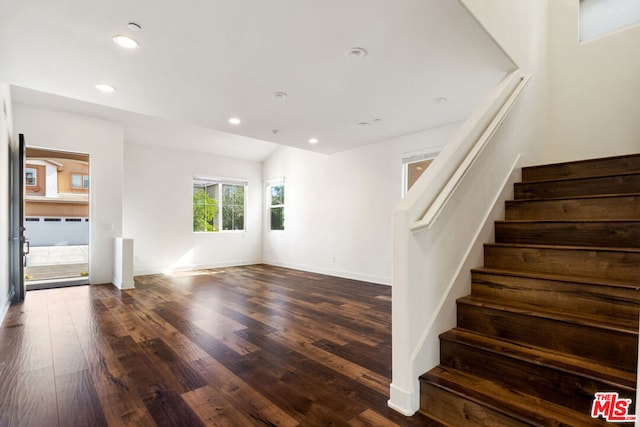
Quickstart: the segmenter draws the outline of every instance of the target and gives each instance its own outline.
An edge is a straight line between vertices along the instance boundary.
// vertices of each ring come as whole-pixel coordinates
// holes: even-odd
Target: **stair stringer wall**
[[[519,155],[512,165],[511,172],[504,181],[500,191],[496,195],[483,220],[470,241],[465,253],[459,258],[459,262],[451,279],[444,287],[442,296],[436,305],[412,356],[412,361],[427,363],[433,368],[440,363],[439,335],[444,332],[456,326],[456,300],[471,293],[471,269],[482,266],[484,254],[483,245],[488,242],[494,242],[494,221],[504,218],[504,201],[513,198],[513,183],[520,181],[521,167],[526,166],[524,157]]]
[[[526,109],[526,104],[520,102],[504,121],[462,180],[431,227],[412,232],[407,212],[399,209],[394,212],[394,268],[393,297],[393,381],[390,387],[389,407],[410,416],[419,409],[419,375],[439,364],[439,334],[456,326],[456,299],[470,293],[471,268],[482,266],[483,244],[493,240],[494,221],[503,218],[505,201],[513,196],[513,183],[519,181],[521,167],[532,164],[539,159],[527,152],[531,147],[517,144],[521,121],[527,114],[520,110]]]

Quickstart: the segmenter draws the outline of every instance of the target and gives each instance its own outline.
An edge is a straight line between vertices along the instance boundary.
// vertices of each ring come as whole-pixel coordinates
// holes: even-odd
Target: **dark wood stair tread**
[[[575,375],[608,383],[615,388],[623,388],[629,391],[634,391],[636,386],[636,373],[607,366],[589,360],[563,354],[551,352],[547,349],[525,344],[508,341],[460,328],[454,328],[440,335],[440,339],[459,343],[485,351],[499,354],[540,366],[544,366]]]
[[[640,249],[634,248],[621,248],[601,246],[586,246],[564,245],[535,244],[513,243],[485,243],[485,246],[505,247],[514,248],[546,249],[568,250],[589,251],[598,251],[619,252],[640,253]]]
[[[550,244],[530,244],[519,242],[521,243],[489,243],[484,245],[484,266],[491,268],[498,268],[559,274],[569,273],[576,276],[593,277],[598,277],[609,279],[631,281],[640,281],[640,248],[615,248],[603,246],[581,245],[583,246]]]
[[[487,308],[495,310],[534,317],[542,318],[607,330],[634,336],[638,336],[638,319],[633,320],[621,318],[615,318],[593,315],[582,313],[571,313],[564,311],[560,311],[534,306],[529,304],[506,301],[468,295],[457,300],[459,304],[464,304]]]
[[[552,220],[530,219],[525,220],[496,220],[495,223],[500,224],[508,223],[523,224],[537,223],[542,224],[553,224],[557,223],[562,224],[569,224],[573,223],[584,224],[596,224],[619,223],[640,223],[640,219],[575,219]]]
[[[608,173],[588,175],[578,176],[568,176],[553,178],[525,181],[519,182],[518,184],[528,185],[529,184],[549,184],[561,182],[574,181],[580,181],[593,179],[622,177],[640,174],[640,170],[632,170],[618,173]]]
[[[536,198],[516,200],[509,200],[505,201],[506,205],[513,204],[517,204],[534,202],[551,201],[575,200],[594,199],[624,198],[629,197],[636,197],[640,196],[640,192],[638,193],[620,193],[602,194],[586,195],[566,196],[562,197]]]
[[[565,220],[547,220],[522,219],[518,220],[507,220],[495,221],[495,240],[502,243],[555,244],[583,246],[603,245],[608,247],[625,248],[640,248],[640,220],[634,219],[625,219],[609,220],[605,219],[587,220],[583,219]]]
[[[530,182],[536,182],[541,179],[546,179],[550,176],[560,177],[565,176],[606,176],[627,171],[640,170],[640,154],[634,153],[624,155],[614,156],[592,159],[587,159],[530,166],[522,168],[522,175],[523,181]]]
[[[554,281],[579,283],[609,287],[623,288],[638,291],[640,291],[640,281],[632,281],[609,279],[602,278],[559,274],[526,271],[481,267],[470,270],[474,273],[511,276]]]
[[[589,414],[583,414],[541,399],[521,393],[515,390],[503,387],[491,381],[461,372],[447,367],[439,366],[420,376],[421,380],[455,395],[464,400],[469,400],[520,421],[525,424],[535,425],[598,426],[611,425],[603,421],[591,418]],[[421,411],[428,413],[428,408],[422,408]]]
[[[610,194],[636,194],[640,189],[640,172],[632,172],[624,174],[618,174],[610,176],[603,176],[561,179],[555,180],[528,182],[514,183],[514,199],[520,200],[560,198],[583,196],[592,196]]]

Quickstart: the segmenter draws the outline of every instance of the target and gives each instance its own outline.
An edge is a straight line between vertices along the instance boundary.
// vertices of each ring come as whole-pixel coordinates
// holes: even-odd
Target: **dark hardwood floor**
[[[0,426],[110,426],[133,425],[187,426],[210,425],[233,426],[401,426],[424,425],[428,422],[419,415],[408,419],[387,408],[391,368],[391,291],[390,287],[262,265],[137,277],[135,290],[121,291],[109,284],[28,292],[25,303],[12,305],[0,330]]]

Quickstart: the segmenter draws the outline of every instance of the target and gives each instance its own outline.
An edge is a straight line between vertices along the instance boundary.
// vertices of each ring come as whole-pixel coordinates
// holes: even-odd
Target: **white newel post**
[[[133,270],[133,239],[119,237],[115,237],[115,245],[113,277],[113,284],[120,289],[134,289]]]

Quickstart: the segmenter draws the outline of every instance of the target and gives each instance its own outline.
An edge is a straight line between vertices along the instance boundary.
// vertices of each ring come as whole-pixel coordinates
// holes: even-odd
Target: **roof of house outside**
[[[25,195],[25,199],[27,202],[46,203],[78,203],[87,204],[89,201],[88,194],[78,193],[57,193],[57,195],[53,197],[50,197],[38,195]]]

